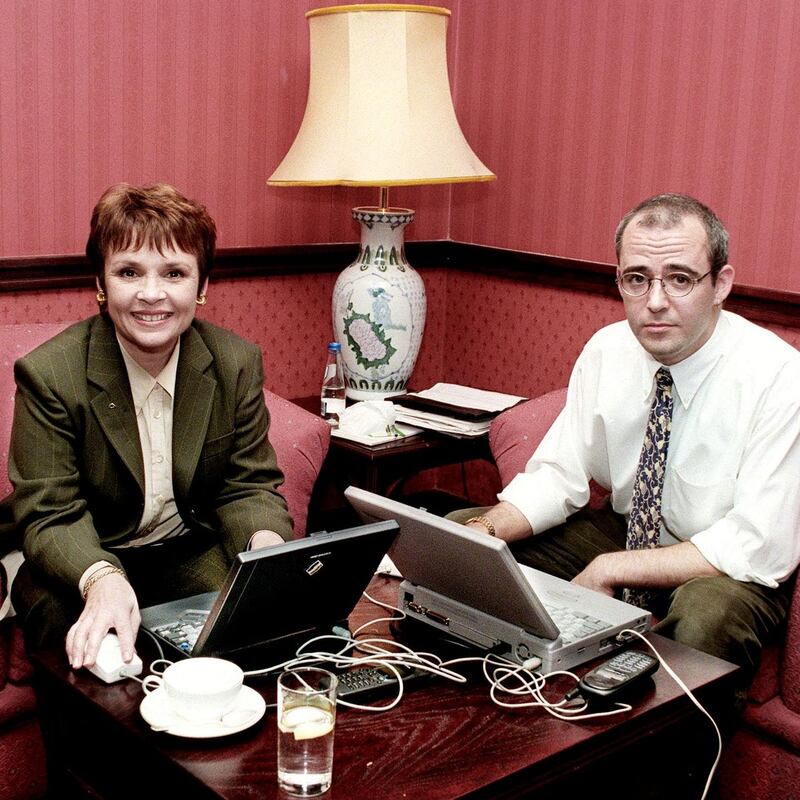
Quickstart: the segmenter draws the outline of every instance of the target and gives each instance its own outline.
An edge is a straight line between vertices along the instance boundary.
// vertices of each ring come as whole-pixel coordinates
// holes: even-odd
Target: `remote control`
[[[372,695],[396,691],[398,680],[394,673],[387,667],[360,667],[339,673],[338,678],[339,682],[337,694],[339,698],[350,700],[357,694],[359,700]],[[427,672],[402,666],[395,666],[402,677],[405,689],[412,682],[416,683],[419,678],[428,676]]]
[[[635,650],[629,650],[618,654],[584,675],[579,684],[580,693],[588,700],[616,701],[620,696],[641,685],[644,680],[658,669],[659,661],[649,653]]]

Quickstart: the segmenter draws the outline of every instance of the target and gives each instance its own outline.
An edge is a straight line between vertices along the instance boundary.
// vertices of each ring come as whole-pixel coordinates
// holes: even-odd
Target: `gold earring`
[[[202,293],[196,298],[196,304],[200,306],[204,306],[207,302],[207,298],[206,294]]]
[[[99,305],[104,305],[107,299],[105,292],[101,288],[96,294],[96,299]]]

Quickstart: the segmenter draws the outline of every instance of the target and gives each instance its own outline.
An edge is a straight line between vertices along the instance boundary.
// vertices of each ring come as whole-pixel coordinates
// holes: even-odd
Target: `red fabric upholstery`
[[[773,800],[777,798],[797,798],[800,781],[800,754],[796,751],[787,750],[777,741],[746,724],[736,731],[724,751],[718,774],[719,800]]]
[[[29,713],[22,718],[17,718],[12,726],[0,721],[0,797],[4,800],[29,800],[45,797],[46,787],[45,754],[39,726],[35,716]],[[28,687],[13,687],[11,693],[27,694],[33,704],[33,691]],[[5,695],[6,689],[0,694]]]
[[[502,485],[506,486],[515,475],[523,471],[528,460],[562,409],[565,403],[567,390],[564,388],[555,390],[509,409],[497,417],[490,428],[489,439],[490,447],[501,478]]]
[[[46,788],[43,746],[35,713],[36,701],[30,683],[32,668],[25,652],[21,632],[13,619],[0,620],[0,797],[4,800],[29,800],[43,796]],[[305,535],[308,506],[315,481],[327,453],[330,439],[330,428],[323,420],[265,389],[265,400],[271,416],[270,437],[286,479],[280,490],[285,498],[294,522],[295,536]],[[66,327],[67,323],[0,326],[0,498],[11,491],[7,467],[15,388],[12,366],[16,360]],[[8,590],[5,570],[0,563],[0,605]]]
[[[796,714],[800,714],[800,581],[798,581],[792,599],[787,626],[787,633],[784,645],[783,658],[783,667],[780,679],[780,688],[781,696],[788,709]]]
[[[327,453],[330,442],[330,426],[323,420],[285,399],[265,390],[265,399],[271,418],[269,438],[276,452],[279,464],[285,476],[285,481],[279,490],[286,500],[294,525],[295,538],[305,536],[309,504],[314,485]]]
[[[762,663],[753,681],[739,727],[724,751],[719,774],[720,800],[765,800],[777,797],[797,797],[800,784],[800,589],[795,587],[784,642],[767,647],[762,656]],[[566,390],[561,389],[533,399],[499,415],[493,423],[489,436],[490,444],[504,486],[521,471],[565,402]],[[593,487],[591,504],[596,504],[605,490]]]
[[[506,486],[516,474],[523,471],[532,454],[557,417],[566,402],[567,388],[561,388],[520,404],[499,415],[494,421],[490,429],[489,440],[491,451],[499,472],[502,485]],[[608,497],[608,491],[593,481],[590,484],[590,498],[589,505],[594,508],[601,507]]]
[[[720,797],[724,800],[758,800],[777,797],[797,797],[800,784],[800,588],[796,585],[793,594],[784,642],[765,649],[760,667],[752,684],[740,726],[724,752],[719,775]]]
[[[6,495],[12,490],[8,477],[8,452],[13,415],[15,384],[13,376],[13,365],[16,360],[67,327],[66,323],[42,323],[29,325],[19,324],[0,325],[0,498]]]

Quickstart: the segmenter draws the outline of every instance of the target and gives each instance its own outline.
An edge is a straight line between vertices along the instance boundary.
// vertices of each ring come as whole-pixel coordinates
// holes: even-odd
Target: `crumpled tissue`
[[[339,431],[344,434],[379,437],[394,436],[402,436],[402,432],[396,427],[396,409],[393,403],[386,401],[360,401],[345,409],[339,416]]]

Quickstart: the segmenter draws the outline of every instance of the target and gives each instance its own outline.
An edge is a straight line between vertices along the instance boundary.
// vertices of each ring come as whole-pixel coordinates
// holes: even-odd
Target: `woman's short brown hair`
[[[93,211],[86,253],[96,275],[102,283],[106,256],[112,253],[144,247],[153,247],[163,254],[165,249],[175,248],[196,256],[201,286],[212,268],[216,239],[216,225],[204,206],[185,197],[172,186],[164,183],[147,186],[135,186],[125,183],[110,186],[100,198]]]

